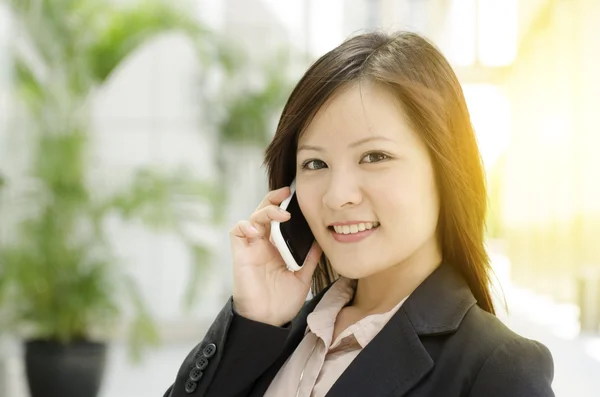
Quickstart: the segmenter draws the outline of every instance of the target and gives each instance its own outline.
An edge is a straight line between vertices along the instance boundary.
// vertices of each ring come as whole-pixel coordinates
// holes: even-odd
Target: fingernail
[[[277,207],[278,211],[284,214],[290,215],[288,214],[291,214],[287,211],[279,207],[278,208]]]
[[[259,233],[258,229],[253,226],[250,226],[251,231],[253,231],[255,233]]]

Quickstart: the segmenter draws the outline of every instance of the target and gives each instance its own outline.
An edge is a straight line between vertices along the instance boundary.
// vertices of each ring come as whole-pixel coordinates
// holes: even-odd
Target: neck
[[[383,271],[358,280],[356,291],[352,304],[355,309],[365,313],[379,313],[389,311],[410,294],[441,264],[442,254],[435,239],[423,245],[415,254],[403,261]]]

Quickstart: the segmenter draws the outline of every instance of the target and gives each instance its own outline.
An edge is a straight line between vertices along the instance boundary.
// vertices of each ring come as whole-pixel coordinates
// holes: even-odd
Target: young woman
[[[234,271],[234,293],[197,347],[186,357],[166,397],[202,396],[335,397],[367,396],[446,397],[552,397],[553,360],[546,346],[513,333],[495,317],[490,291],[490,266],[483,242],[486,194],[482,164],[461,86],[446,59],[433,45],[415,33],[402,32],[391,35],[371,33],[351,38],[313,63],[291,94],[265,157],[271,190],[249,218],[235,225],[230,233]],[[289,221],[291,215],[277,207],[290,193],[289,185],[295,178],[299,205],[316,240],[300,272],[288,271],[279,253],[270,240],[270,221]],[[313,298],[305,303],[312,286]]]

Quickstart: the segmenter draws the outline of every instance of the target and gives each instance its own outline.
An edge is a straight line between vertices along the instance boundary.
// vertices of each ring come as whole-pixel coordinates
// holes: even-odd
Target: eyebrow
[[[368,142],[380,140],[385,141],[392,142],[394,141],[386,137],[380,136],[373,136],[361,139],[348,145],[351,148],[359,146]],[[322,147],[310,145],[303,144],[298,147],[297,152],[304,150],[324,151]]]

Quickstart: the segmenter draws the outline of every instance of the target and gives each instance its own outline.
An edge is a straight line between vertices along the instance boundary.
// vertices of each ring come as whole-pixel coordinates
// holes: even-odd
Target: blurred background
[[[489,194],[488,245],[496,275],[499,315],[514,331],[547,344],[554,356],[556,396],[596,397],[600,388],[600,171],[596,145],[600,144],[600,0],[253,0],[0,0],[0,396],[27,397],[23,341],[38,337],[66,341],[89,335],[108,344],[108,355],[100,397],[160,395],[170,386],[183,359],[201,338],[232,290],[228,231],[232,224],[251,213],[267,189],[261,154],[274,131],[278,116],[295,82],[314,60],[352,34],[373,29],[418,31],[433,41],[451,61],[463,85],[488,175]]]

